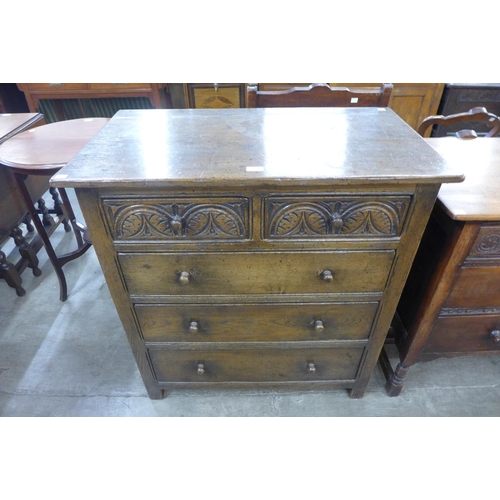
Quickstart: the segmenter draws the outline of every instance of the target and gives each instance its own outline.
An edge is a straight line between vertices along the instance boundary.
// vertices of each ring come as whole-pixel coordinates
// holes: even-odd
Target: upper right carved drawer
[[[394,196],[378,197],[339,195],[324,197],[270,197],[264,199],[264,239],[297,239],[359,237],[363,238],[370,237],[378,238],[383,237],[400,237],[411,201],[411,196]]]
[[[481,260],[493,260],[498,261],[500,258],[500,226],[497,222],[492,224],[485,224],[481,227],[471,248],[467,257],[467,261]]]

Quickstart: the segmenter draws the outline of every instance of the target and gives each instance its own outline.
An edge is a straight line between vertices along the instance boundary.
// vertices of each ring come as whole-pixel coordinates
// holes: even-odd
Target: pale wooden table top
[[[429,138],[425,140],[452,165],[465,173],[465,181],[459,184],[447,185],[443,184],[438,197],[447,212],[453,219],[467,221],[478,220],[476,221],[500,220],[500,138],[480,138],[468,140],[451,137],[443,137],[441,138]]]
[[[51,181],[53,186],[88,188],[103,187],[120,188],[130,184],[157,188],[168,187],[224,186],[233,187],[247,186],[251,187],[295,185],[305,182],[311,186],[321,186],[349,184],[422,183],[460,182],[463,177],[459,169],[449,165],[409,126],[389,108],[293,108],[253,109],[120,110],[103,129]]]
[[[26,172],[33,171],[50,170],[62,167],[103,127],[108,123],[109,118],[85,118],[51,123],[25,131],[16,135],[0,145],[0,164],[14,168],[19,168]]]
[[[7,113],[3,114],[0,114],[0,144],[15,134],[20,130],[27,128],[38,121],[43,119],[43,115],[36,113]]]

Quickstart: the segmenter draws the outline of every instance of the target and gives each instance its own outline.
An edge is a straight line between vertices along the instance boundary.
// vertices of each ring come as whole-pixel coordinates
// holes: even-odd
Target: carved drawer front
[[[159,382],[192,382],[196,383],[211,382],[280,382],[333,380],[354,380],[358,369],[363,351],[363,348],[326,348],[314,349],[310,348],[298,349],[271,348],[263,350],[242,349],[238,350],[150,350],[150,355],[157,378]]]
[[[298,252],[266,253],[229,252],[223,253],[183,253],[161,254],[119,253],[118,256],[129,292],[133,295],[181,295],[185,296],[200,295],[267,294],[310,294],[383,292],[394,257],[394,251],[384,251],[318,252],[302,253]]]
[[[460,308],[491,307],[500,306],[500,268],[492,266],[488,267],[463,267],[460,272],[458,277],[446,302],[444,307],[451,308]]]
[[[500,351],[500,308],[497,308],[497,314],[479,314],[480,311],[464,310],[462,315],[455,313],[460,311],[445,311],[437,321],[425,347],[423,352],[434,352],[438,353],[443,352],[459,352]]]
[[[128,199],[104,199],[103,203],[111,233],[115,241],[156,241],[225,240],[243,240],[249,238],[250,231],[249,200],[245,198],[170,199],[162,198],[146,198],[137,201]]]
[[[346,340],[367,340],[378,305],[377,301],[357,303],[311,304],[209,305],[145,305],[137,304],[135,308],[145,341],[162,342],[204,342],[208,341],[227,342],[249,341]]]
[[[411,200],[410,196],[375,198],[359,196],[335,196],[331,197],[317,197],[301,199],[297,197],[278,197],[266,198],[264,203],[265,217],[264,237],[268,239],[312,238],[367,237],[398,237],[401,233]]]
[[[486,225],[480,229],[475,241],[469,253],[468,259],[480,259],[484,260],[489,259],[500,259],[500,226]]]

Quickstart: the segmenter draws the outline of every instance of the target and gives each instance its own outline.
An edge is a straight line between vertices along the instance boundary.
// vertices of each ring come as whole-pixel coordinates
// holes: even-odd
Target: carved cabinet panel
[[[407,197],[380,199],[371,199],[367,197],[343,197],[319,198],[313,199],[307,198],[300,202],[297,197],[288,199],[280,198],[266,198],[265,213],[267,217],[265,232],[266,238],[301,238],[357,236],[364,237],[394,237],[399,236],[411,198]]]
[[[491,259],[500,258],[500,226],[494,225],[483,225],[478,232],[478,234],[472,246],[468,256],[468,260],[479,259]]]
[[[247,239],[249,235],[249,200],[243,198],[235,199],[229,198],[204,200],[148,198],[137,202],[126,200],[104,200],[110,225],[114,239],[128,241],[139,240],[152,240],[233,239]]]

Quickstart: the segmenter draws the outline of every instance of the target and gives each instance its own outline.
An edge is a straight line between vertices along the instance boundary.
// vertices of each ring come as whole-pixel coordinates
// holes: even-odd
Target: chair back
[[[389,83],[383,85],[379,88],[362,88],[350,89],[346,87],[331,87],[325,83],[315,83],[305,87],[294,87],[286,90],[274,91],[259,91],[257,86],[247,86],[247,107],[252,108],[279,107],[387,107],[393,90],[393,85]]]
[[[500,135],[500,118],[492,113],[488,112],[485,107],[476,107],[466,112],[454,114],[446,116],[440,115],[434,116],[430,116],[423,120],[418,129],[418,133],[423,136],[427,129],[432,125],[437,124],[446,126],[458,123],[473,122],[477,122],[486,123],[491,130],[484,137],[494,137]],[[457,137],[466,139],[478,137],[476,131],[471,129],[465,129],[454,133]]]

